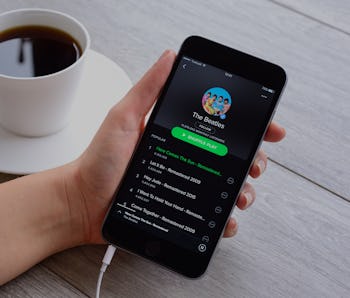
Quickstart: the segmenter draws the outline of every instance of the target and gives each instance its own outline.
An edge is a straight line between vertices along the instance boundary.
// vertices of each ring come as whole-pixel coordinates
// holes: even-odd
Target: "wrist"
[[[111,199],[108,197],[104,197],[94,189],[92,181],[87,181],[82,173],[85,172],[81,170],[82,159],[77,160],[64,166],[65,176],[61,188],[65,190],[64,196],[67,202],[67,213],[70,217],[70,221],[71,233],[75,235],[74,241],[75,245],[90,244],[98,244],[105,243],[101,235],[101,229],[104,218],[108,208],[108,204],[105,203]]]
[[[70,240],[70,245],[71,247],[90,243],[90,228],[86,200],[84,194],[81,190],[79,179],[79,170],[76,162],[72,162],[58,169],[60,178],[57,180],[57,184],[56,186],[60,193],[60,197],[64,206],[65,211],[63,216],[66,218],[66,227]]]
[[[5,245],[0,246],[0,267],[12,269],[5,272],[0,272],[0,283],[9,279],[26,270],[38,262],[51,255],[68,248],[86,243],[87,238],[85,213],[81,211],[80,195],[75,193],[72,181],[74,170],[74,163],[62,167],[19,178],[0,185],[1,200],[0,217],[0,238]]]
[[[84,212],[80,211],[79,196],[73,192],[72,181],[74,170],[74,164],[67,164],[67,165],[35,174],[23,177],[18,180],[20,193],[19,197],[27,196],[28,200],[22,204],[24,209],[26,205],[28,209],[34,211],[26,213],[27,219],[23,223],[27,222],[28,235],[40,238],[42,242],[44,250],[46,249],[51,254],[78,245],[84,244],[85,235]]]

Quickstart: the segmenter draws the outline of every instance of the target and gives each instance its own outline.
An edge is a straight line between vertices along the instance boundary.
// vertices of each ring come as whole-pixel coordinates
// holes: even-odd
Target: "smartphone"
[[[109,243],[162,265],[190,278],[197,278],[205,272],[220,239],[268,126],[272,118],[286,80],[286,72],[279,66],[198,36],[191,36],[184,41],[178,54],[172,70],[155,106],[126,171],[114,197],[102,229],[103,238]]]

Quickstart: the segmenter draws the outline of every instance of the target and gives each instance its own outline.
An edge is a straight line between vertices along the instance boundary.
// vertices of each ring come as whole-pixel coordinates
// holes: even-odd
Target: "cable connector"
[[[112,259],[115,253],[116,249],[116,247],[112,245],[109,245],[105,253],[100,270],[100,271],[97,283],[96,292],[96,298],[99,298],[100,294],[100,290],[103,277],[104,273],[109,265],[110,265]]]

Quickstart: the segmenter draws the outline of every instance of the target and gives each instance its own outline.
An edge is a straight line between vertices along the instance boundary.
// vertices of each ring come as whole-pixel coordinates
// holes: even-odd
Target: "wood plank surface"
[[[350,86],[348,80],[350,73],[350,56],[345,49],[350,49],[350,38],[344,34],[268,1],[178,1],[149,1],[145,3],[134,0],[120,1],[107,0],[102,2],[96,1],[26,0],[2,1],[1,10],[22,7],[44,7],[61,10],[75,16],[85,24],[91,33],[93,48],[101,52],[119,63],[128,72],[134,83],[165,48],[177,49],[185,37],[193,34],[202,35],[282,65],[288,73],[289,82],[275,118],[288,129],[288,135],[285,141],[277,146],[265,146],[272,159],[345,198],[350,199],[350,175],[346,164],[350,150],[350,134],[344,133],[350,128],[350,106],[349,102]]]
[[[23,274],[14,280],[6,284],[0,288],[0,297],[5,298],[15,298],[38,297],[58,297],[87,297],[83,293],[79,291],[68,283],[46,268],[40,264]]]
[[[327,24],[346,33],[350,33],[350,1],[346,0],[284,0],[272,0],[272,2],[278,3],[297,12],[318,20],[323,23]]]
[[[258,197],[254,206],[247,212],[234,211],[238,218],[240,226],[238,235],[233,239],[223,239],[206,275],[199,280],[188,280],[137,257],[120,251],[105,275],[102,290],[103,297],[283,297],[347,297],[350,292],[350,203],[335,197],[331,194],[278,166],[271,165],[266,175],[257,185]],[[94,293],[95,284],[105,247],[91,246],[77,248],[58,254],[47,260],[44,264],[61,276],[68,280],[80,290],[90,296]]]
[[[289,80],[276,117],[287,129],[287,139],[278,145],[264,145],[272,160],[264,177],[254,182],[258,195],[257,201],[248,212],[234,211],[240,222],[239,234],[232,240],[223,240],[206,276],[198,280],[187,280],[137,257],[121,252],[106,273],[102,288],[102,297],[348,297],[350,292],[350,204],[350,174],[348,168],[350,148],[350,106],[349,102],[350,86],[348,82],[350,75],[350,39],[347,34],[282,6],[293,4],[290,0],[279,0],[278,4],[268,1],[241,0],[229,1],[148,1],[18,0],[0,0],[0,12],[21,7],[43,7],[59,10],[73,15],[85,24],[92,36],[92,47],[119,63],[135,82],[166,47],[177,49],[184,38],[193,34],[202,35],[279,64],[287,70]],[[53,256],[37,267],[5,286],[5,294],[20,298],[25,289],[28,297],[58,297],[62,286],[67,292],[66,297],[83,294],[93,296],[104,247],[91,246],[72,249]],[[316,2],[297,0],[294,9],[309,14]],[[323,0],[312,16],[329,22],[317,9],[331,5],[332,1]],[[346,19],[332,25],[348,30]],[[40,290],[40,283],[48,283],[52,291]],[[15,177],[0,174],[0,182]],[[337,11],[329,8],[330,14],[337,15]]]

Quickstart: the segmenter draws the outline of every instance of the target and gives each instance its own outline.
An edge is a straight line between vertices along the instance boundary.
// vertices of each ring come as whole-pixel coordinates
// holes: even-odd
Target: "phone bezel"
[[[246,177],[268,126],[272,118],[284,86],[286,81],[286,73],[280,66],[209,40],[198,36],[191,36],[184,41],[181,47],[176,60],[169,76],[165,84],[151,115],[148,123],[152,123],[157,112],[163,100],[164,95],[170,84],[182,57],[186,56],[217,67],[268,87],[275,90],[275,94],[269,111],[262,127],[261,138],[257,139],[251,154],[248,160],[249,165],[245,174]],[[124,222],[115,220],[113,217],[108,217],[108,212],[106,216],[102,230],[102,235],[106,241],[123,249],[131,252],[162,265],[187,277],[192,278],[197,278],[205,272],[215,249],[212,249],[211,253],[201,254],[187,250],[175,244],[155,236],[140,229],[136,229],[130,225]],[[112,206],[119,188],[119,186],[113,198]],[[233,203],[230,214],[236,204]],[[137,144],[135,152],[139,148]],[[120,184],[123,184],[124,176]],[[214,247],[217,247],[218,241]],[[145,131],[149,128],[146,126]]]

